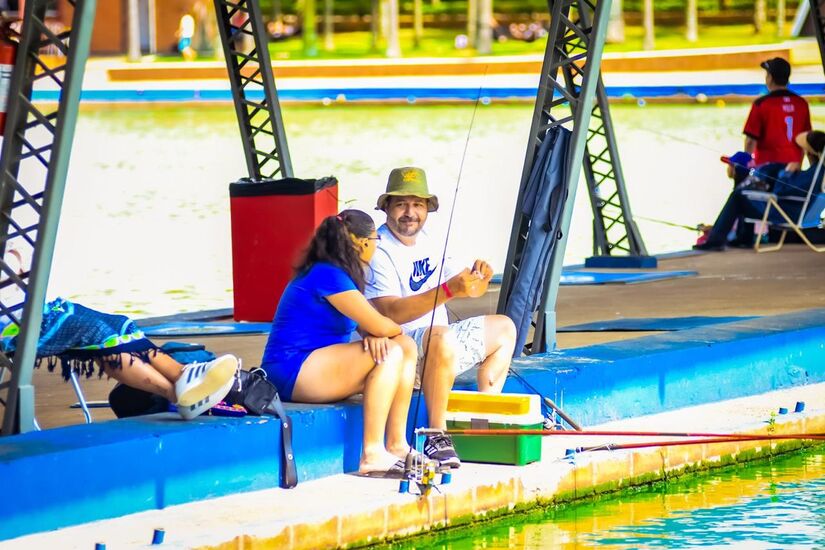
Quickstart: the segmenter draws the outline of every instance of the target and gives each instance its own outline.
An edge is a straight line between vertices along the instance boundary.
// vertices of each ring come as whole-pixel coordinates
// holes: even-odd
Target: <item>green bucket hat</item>
[[[381,194],[377,201],[377,210],[385,210],[387,202],[390,196],[413,196],[428,200],[428,212],[434,212],[438,210],[439,205],[437,196],[429,193],[425,171],[416,167],[403,167],[393,169],[390,173],[385,193]]]

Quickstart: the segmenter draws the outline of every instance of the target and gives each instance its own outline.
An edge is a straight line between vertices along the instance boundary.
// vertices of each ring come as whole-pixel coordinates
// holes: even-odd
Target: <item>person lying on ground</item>
[[[776,163],[768,164],[758,170],[755,176],[766,182],[766,190],[780,197],[796,196],[801,197],[807,196],[815,174],[820,155],[825,147],[825,133],[818,131],[802,132],[796,136],[796,142],[805,152],[810,165],[806,170],[788,170],[797,167],[793,165],[784,166]],[[692,247],[697,250],[723,250],[725,246],[750,247],[754,244],[754,236],[753,225],[743,223],[743,231],[736,241],[726,242],[726,238],[736,220],[746,218],[761,219],[765,210],[757,206],[747,197],[746,192],[750,190],[748,186],[735,189],[730,195],[713,226],[706,242]]]
[[[331,403],[363,392],[364,432],[359,472],[368,475],[396,475],[403,472],[405,458],[410,450],[406,437],[406,425],[417,357],[415,343],[403,334],[400,326],[374,309],[362,294],[365,284],[365,270],[376,248],[377,236],[373,220],[365,212],[349,209],[321,222],[293,279],[284,290],[277,308],[262,360],[262,366],[284,400],[308,403]],[[363,340],[352,342],[357,328],[363,336]]]
[[[175,404],[183,419],[192,419],[218,404],[231,389],[239,363],[233,355],[225,355],[208,362],[183,365],[162,351],[148,339],[132,320],[125,316],[100,312],[58,297],[44,305],[37,350],[38,363],[46,361],[50,371],[60,362],[63,377],[68,380],[72,370],[90,376],[97,369],[100,375],[104,374],[126,385],[158,395]],[[3,352],[10,355],[16,351],[19,326],[4,315],[0,343]]]
[[[403,327],[405,333],[412,337],[418,349],[416,387],[423,388],[430,426],[436,429],[445,429],[447,401],[456,376],[476,366],[478,390],[484,392],[500,392],[506,379],[515,345],[516,329],[511,319],[502,315],[489,315],[473,317],[450,324],[444,304],[454,298],[483,296],[494,273],[487,261],[476,260],[471,267],[462,269],[447,261],[442,269],[443,247],[423,230],[429,213],[438,210],[438,198],[429,192],[425,172],[416,166],[391,170],[386,190],[377,200],[377,208],[386,213],[386,223],[380,227],[377,233],[381,240],[371,262],[366,294],[379,311]],[[444,433],[427,437],[425,452],[431,458],[448,467],[458,467],[460,463],[450,437]]]

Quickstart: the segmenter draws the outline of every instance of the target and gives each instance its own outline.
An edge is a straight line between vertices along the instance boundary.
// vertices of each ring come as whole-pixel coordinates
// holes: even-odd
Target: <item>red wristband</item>
[[[446,282],[445,282],[440,285],[446,296],[449,299],[453,297],[453,295],[448,286]]]

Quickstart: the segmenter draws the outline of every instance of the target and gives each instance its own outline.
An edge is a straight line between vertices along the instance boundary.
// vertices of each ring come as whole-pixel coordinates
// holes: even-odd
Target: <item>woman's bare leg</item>
[[[407,439],[407,419],[410,406],[412,390],[414,385],[418,351],[416,343],[409,336],[401,335],[392,339],[399,344],[403,352],[403,363],[399,382],[389,412],[386,430],[386,449],[399,458],[405,458],[410,451],[410,446]]]
[[[99,362],[108,376],[126,385],[164,397],[171,402],[175,401],[174,384],[151,365],[142,360],[127,353],[120,353],[120,367],[113,367],[106,361]]]
[[[341,400],[360,392],[364,394],[363,406],[364,412],[364,434],[359,471],[385,470],[398,459],[386,450],[384,439],[385,428],[392,401],[397,392],[404,358],[401,346],[392,340],[387,348],[389,352],[383,363],[376,364],[361,342],[332,345],[314,351],[304,362],[297,377],[292,396],[295,401],[313,403],[325,403]]]
[[[173,384],[180,378],[183,367],[183,365],[167,354],[159,351],[155,352],[149,351],[149,362],[151,366]]]

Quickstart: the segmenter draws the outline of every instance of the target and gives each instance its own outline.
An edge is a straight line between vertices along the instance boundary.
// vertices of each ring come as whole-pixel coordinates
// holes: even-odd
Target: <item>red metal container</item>
[[[293,276],[293,268],[323,218],[338,213],[338,195],[337,180],[331,177],[314,180],[305,180],[294,178],[261,182],[240,181],[230,184],[230,197],[234,298],[234,319],[240,321],[271,321],[284,288]]]

